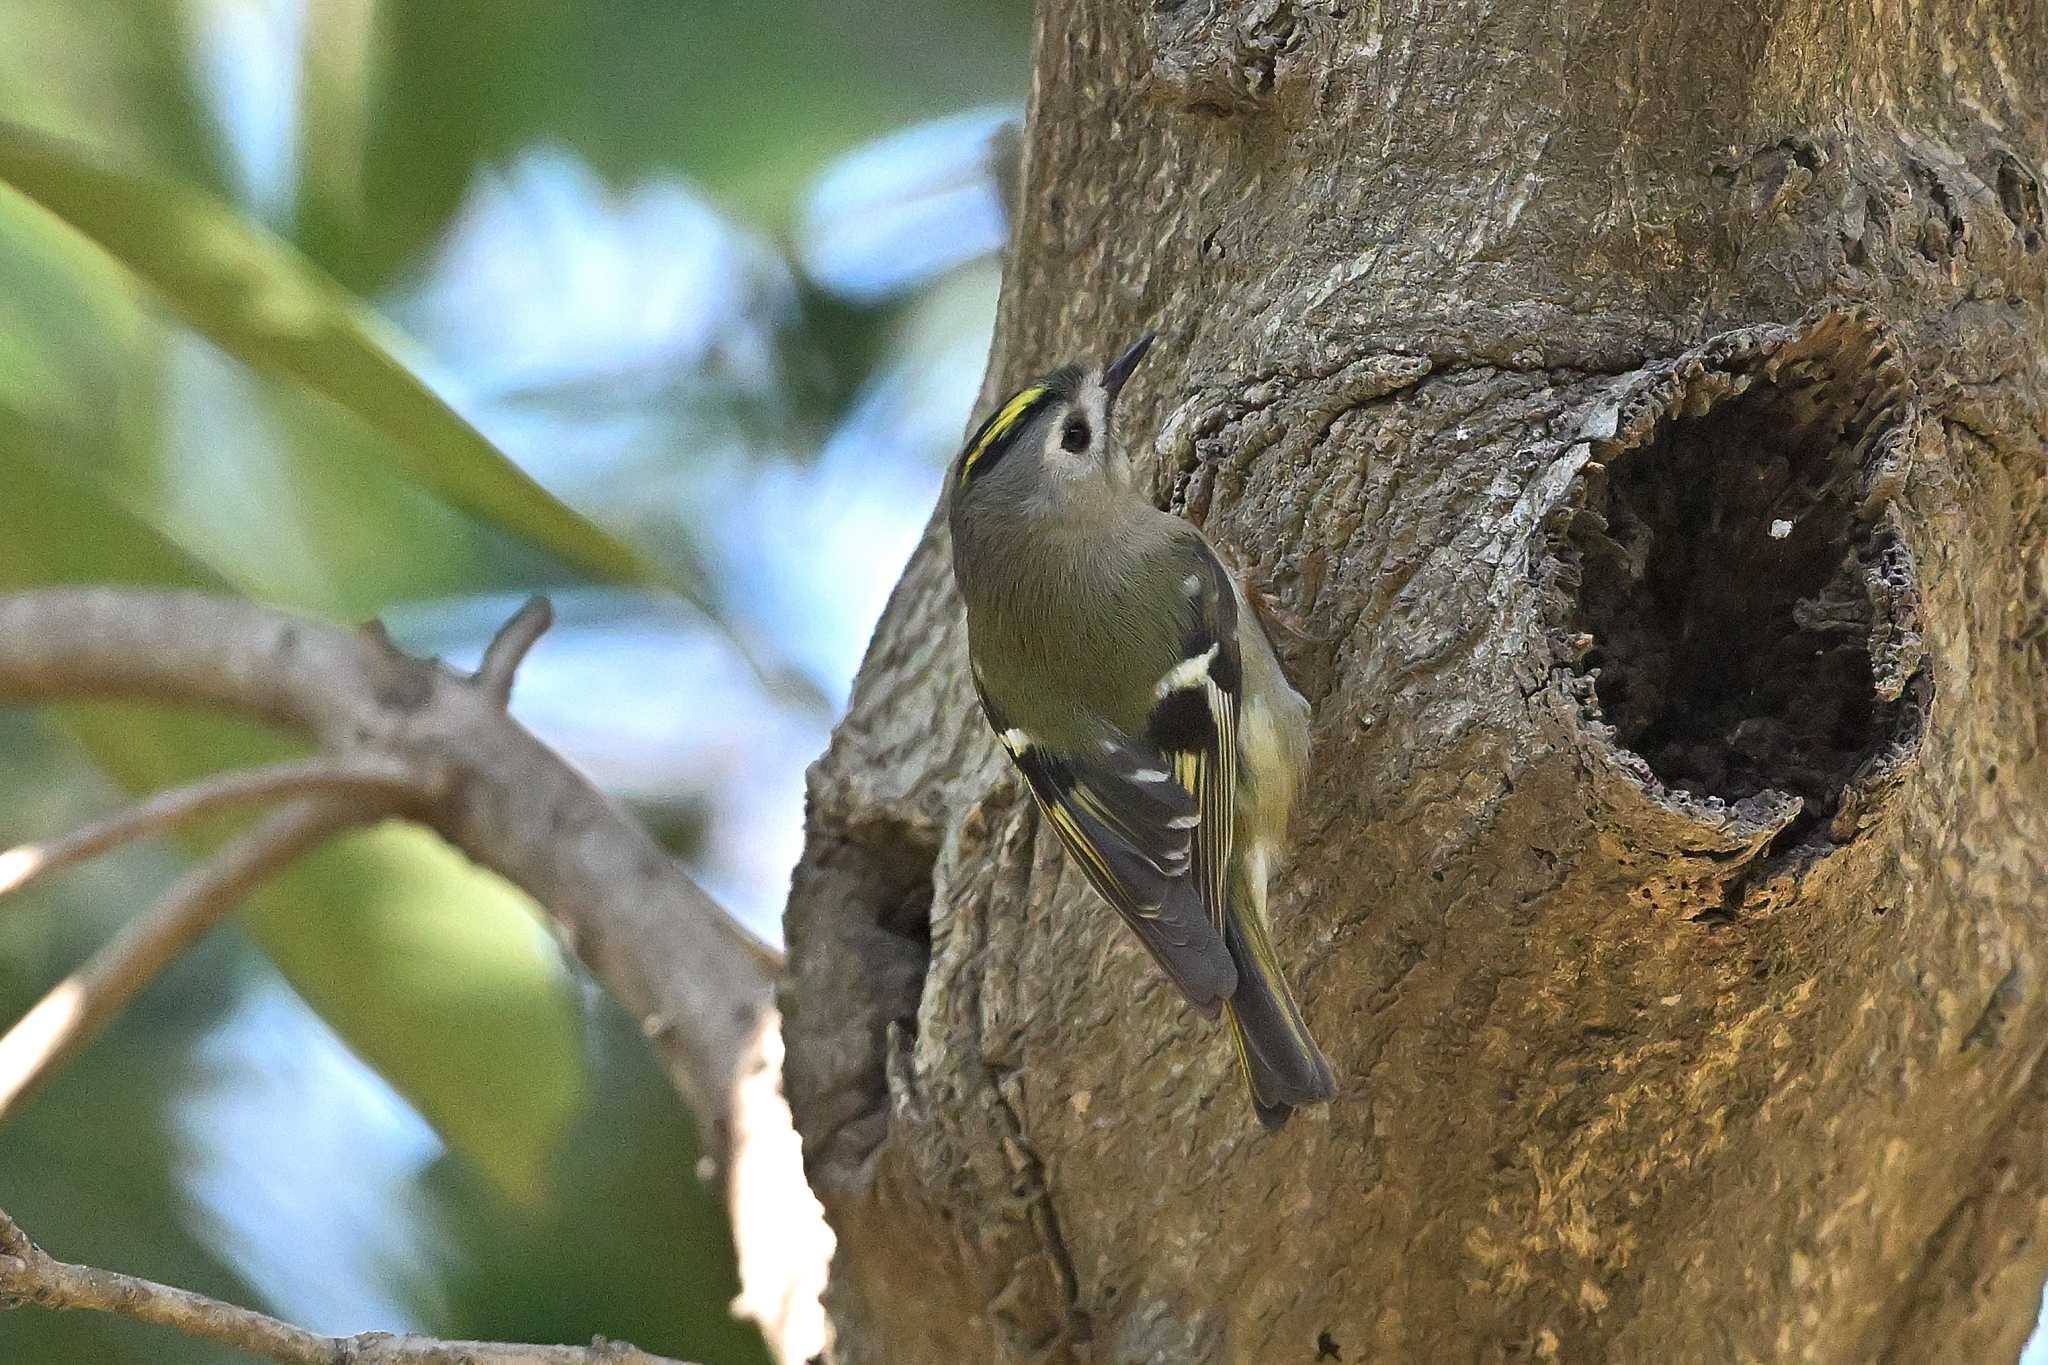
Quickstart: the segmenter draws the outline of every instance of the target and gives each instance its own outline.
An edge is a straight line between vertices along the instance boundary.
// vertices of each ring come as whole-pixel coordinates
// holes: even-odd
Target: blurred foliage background
[[[467,664],[524,593],[550,591],[561,621],[523,671],[514,711],[647,819],[707,887],[770,939],[800,839],[801,770],[821,745],[967,416],[988,345],[1003,224],[989,137],[1022,113],[1030,19],[1027,0],[796,0],[0,0],[0,589],[71,581],[203,585],[346,621],[384,615],[400,642]],[[326,1330],[576,1342],[599,1332],[714,1365],[762,1361],[760,1341],[726,1311],[735,1286],[723,1217],[696,1180],[691,1127],[633,1029],[560,952],[528,902],[418,832],[392,826],[349,839],[290,874],[180,964],[0,1135],[0,1201],[56,1254],[190,1286]],[[102,706],[0,713],[0,846],[46,837],[167,782],[286,751],[278,738],[222,719]],[[0,1014],[11,1022],[205,848],[139,846],[0,905]],[[18,1365],[219,1362],[229,1353],[107,1319],[0,1314],[0,1359]]]

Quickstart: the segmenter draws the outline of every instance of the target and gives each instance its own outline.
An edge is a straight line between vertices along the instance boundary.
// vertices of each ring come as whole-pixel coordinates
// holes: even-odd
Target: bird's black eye
[[[1089,443],[1091,434],[1087,421],[1077,418],[1067,420],[1062,432],[1061,443],[1064,450],[1074,453],[1078,453],[1086,449]]]

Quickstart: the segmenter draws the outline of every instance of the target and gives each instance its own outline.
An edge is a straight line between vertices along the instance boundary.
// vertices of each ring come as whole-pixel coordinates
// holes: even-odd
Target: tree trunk
[[[1997,1361],[2018,1354],[2048,1271],[2048,225],[2048,4],[2038,0],[1245,0],[1047,0],[989,394],[1160,328],[1123,416],[1141,478],[1243,560],[1309,633],[1278,644],[1316,710],[1314,770],[1273,900],[1278,940],[1342,1093],[1269,1137],[1252,1120],[1218,1029],[1189,1011],[1043,830],[974,711],[942,527],[935,521],[884,617],[841,732],[813,774],[808,848],[790,899],[786,1077],[813,1183],[840,1238],[828,1300],[842,1365],[987,1362]]]

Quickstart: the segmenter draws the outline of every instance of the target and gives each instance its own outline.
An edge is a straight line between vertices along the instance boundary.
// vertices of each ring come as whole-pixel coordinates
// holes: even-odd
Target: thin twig
[[[20,845],[0,852],[0,896],[6,896],[48,876],[87,861],[114,848],[232,808],[293,796],[369,794],[394,800],[435,795],[439,784],[423,765],[368,753],[347,757],[323,757],[215,774],[193,784],[158,793],[128,808],[45,843]]]
[[[390,800],[310,798],[297,801],[231,839],[210,859],[182,876],[149,911],[133,920],[78,971],[54,988],[0,1039],[0,1124],[14,1115],[32,1091],[104,1028],[161,970],[264,881],[342,829],[375,821],[395,808]]]
[[[546,597],[536,595],[528,600],[499,630],[490,642],[474,677],[475,684],[501,710],[508,707],[516,673],[531,648],[552,625],[553,617],[551,605]]]
[[[600,1340],[587,1347],[551,1346],[457,1341],[375,1332],[346,1337],[321,1336],[266,1315],[188,1291],[111,1271],[56,1261],[34,1245],[4,1211],[0,1211],[0,1310],[30,1305],[58,1311],[79,1310],[107,1313],[177,1330],[188,1336],[237,1348],[288,1365],[684,1365],[625,1344]]]

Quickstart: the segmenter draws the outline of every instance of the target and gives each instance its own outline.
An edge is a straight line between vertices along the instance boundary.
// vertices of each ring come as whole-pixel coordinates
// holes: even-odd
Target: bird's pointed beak
[[[1104,370],[1102,381],[1109,404],[1114,404],[1123,386],[1156,339],[1156,333],[1148,332],[1131,345]]]

